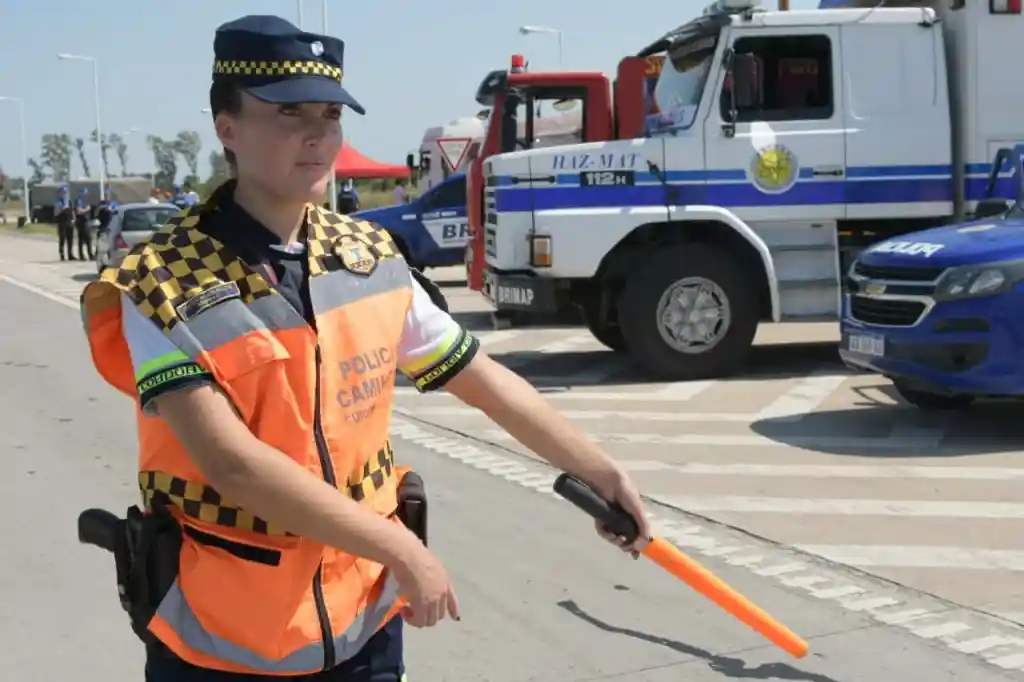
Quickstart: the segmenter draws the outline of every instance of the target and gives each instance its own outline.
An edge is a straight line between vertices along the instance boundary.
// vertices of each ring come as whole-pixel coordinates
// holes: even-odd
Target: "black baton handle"
[[[556,480],[553,487],[555,492],[599,522],[607,531],[617,536],[624,537],[628,544],[634,542],[639,535],[639,528],[637,522],[621,507],[617,504],[604,499],[588,485],[567,473],[562,473]]]
[[[111,552],[115,552],[116,539],[121,520],[113,513],[100,509],[89,509],[80,513],[78,520],[78,538],[81,543],[93,545]]]

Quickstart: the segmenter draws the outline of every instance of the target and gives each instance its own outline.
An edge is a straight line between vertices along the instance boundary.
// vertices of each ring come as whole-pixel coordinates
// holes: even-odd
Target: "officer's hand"
[[[616,503],[635,520],[639,529],[639,533],[636,539],[631,542],[627,542],[622,538],[608,532],[599,521],[596,525],[598,533],[605,539],[635,556],[648,544],[651,534],[644,507],[639,492],[627,473],[616,466],[612,466],[600,480],[594,482],[593,487],[604,499]]]
[[[399,591],[408,601],[408,605],[402,609],[402,616],[406,623],[415,627],[432,627],[448,616],[460,621],[458,601],[452,587],[446,570],[439,560],[421,544],[412,554],[410,558],[392,569],[399,584]]]

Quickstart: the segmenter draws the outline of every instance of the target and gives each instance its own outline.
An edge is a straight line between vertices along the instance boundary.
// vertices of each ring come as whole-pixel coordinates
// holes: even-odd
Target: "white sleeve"
[[[166,335],[154,323],[142,316],[128,297],[122,293],[122,333],[129,350],[140,400],[144,413],[153,414],[148,408],[151,401],[157,396],[176,389],[212,381],[212,376],[185,353],[176,347]]]
[[[415,279],[410,276],[413,294],[398,349],[398,362],[400,371],[414,381],[418,390],[425,392],[439,389],[468,365],[475,355],[479,347],[478,341],[449,315],[434,304],[429,295]]]

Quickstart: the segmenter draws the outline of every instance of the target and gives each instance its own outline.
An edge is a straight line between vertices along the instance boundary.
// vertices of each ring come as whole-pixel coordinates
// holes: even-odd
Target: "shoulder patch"
[[[369,246],[379,260],[401,256],[399,251],[388,233],[376,224],[346,215],[323,210],[318,207],[312,207],[308,213],[309,241],[321,241],[323,252],[330,252],[334,243],[340,238],[345,237],[352,238]],[[315,247],[310,251],[316,251]]]
[[[178,323],[192,319],[217,305],[237,298],[247,302],[274,293],[266,279],[247,266],[221,243],[198,229],[203,220],[214,218],[216,214],[208,211],[201,205],[184,210],[169,221],[148,240],[136,246],[116,270],[105,271],[101,279],[125,292],[143,316],[157,323],[166,334]]]
[[[175,309],[181,321],[187,322],[217,305],[233,299],[241,299],[241,292],[239,286],[235,281],[218,283],[179,304]]]

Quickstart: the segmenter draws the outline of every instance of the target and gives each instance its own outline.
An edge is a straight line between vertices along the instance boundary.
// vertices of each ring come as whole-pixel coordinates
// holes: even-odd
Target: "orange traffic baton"
[[[715,575],[664,539],[652,537],[640,553],[705,596],[727,612],[753,629],[780,648],[796,658],[802,658],[808,652],[808,643]],[[602,499],[594,490],[578,479],[563,473],[554,482],[555,492],[595,519],[610,532],[631,542],[639,536],[639,529],[635,520],[618,505]]]

